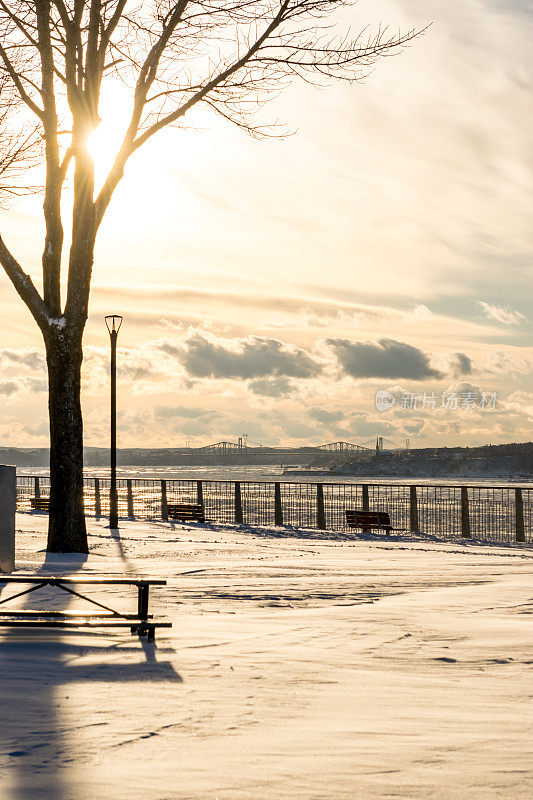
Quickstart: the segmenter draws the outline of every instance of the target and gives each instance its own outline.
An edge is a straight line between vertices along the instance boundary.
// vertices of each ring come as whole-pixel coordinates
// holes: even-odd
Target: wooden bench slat
[[[18,620],[12,619],[0,620],[0,627],[52,627],[71,628],[76,629],[82,627],[91,627],[89,628],[103,627],[130,628],[135,625],[139,626],[143,624],[142,620],[135,618],[136,619],[124,621],[90,620],[71,621],[44,619],[38,619]],[[173,623],[167,622],[155,622],[151,621],[147,624],[152,628],[171,628]]]
[[[170,507],[180,509],[193,509],[202,510],[203,508],[202,504],[182,503],[171,503],[167,505]]]
[[[97,585],[129,585],[133,586],[154,585],[166,585],[167,581],[164,579],[140,578],[103,578],[99,577],[67,576],[33,575],[29,576],[23,575],[8,575],[0,574],[0,583],[48,583],[52,585],[59,583]]]
[[[63,611],[43,610],[28,610],[24,609],[16,610],[0,608],[0,618],[5,616],[10,617],[28,618],[28,619],[44,617],[47,618],[68,619],[72,620],[77,619],[85,619],[89,617],[92,619],[115,619],[116,615],[109,613],[104,613],[68,610]],[[120,618],[128,620],[139,620],[138,614],[132,614],[120,613]],[[152,619],[153,615],[149,613],[145,619]]]

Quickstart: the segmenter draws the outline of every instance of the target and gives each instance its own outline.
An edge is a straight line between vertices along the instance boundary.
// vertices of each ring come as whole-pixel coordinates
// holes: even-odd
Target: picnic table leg
[[[139,624],[131,626],[131,634],[137,634],[139,637],[146,636],[148,642],[155,642],[155,625],[144,621]]]
[[[155,627],[148,622],[149,596],[149,584],[142,584],[138,586],[138,616],[141,621],[139,625],[132,626],[131,631],[133,633],[137,633],[139,637],[147,635],[147,641],[152,642],[155,640]]]
[[[149,595],[149,584],[142,584],[138,586],[138,615],[140,619],[144,621],[148,619]]]

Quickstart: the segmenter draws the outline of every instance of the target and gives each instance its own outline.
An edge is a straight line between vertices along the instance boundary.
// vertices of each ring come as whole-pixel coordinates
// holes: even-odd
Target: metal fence
[[[345,514],[346,509],[388,511],[394,527],[422,533],[443,536],[485,539],[497,541],[533,542],[533,488],[425,485],[262,482],[251,481],[119,479],[117,483],[119,502],[119,516],[126,518],[168,520],[168,504],[181,503],[200,503],[204,506],[206,519],[216,522],[268,526],[277,525],[338,531],[348,531]],[[85,477],[84,482],[85,513],[89,516],[101,517],[109,514],[109,479]],[[17,476],[17,509],[30,512],[33,498],[45,499],[49,496],[51,480],[47,477]]]

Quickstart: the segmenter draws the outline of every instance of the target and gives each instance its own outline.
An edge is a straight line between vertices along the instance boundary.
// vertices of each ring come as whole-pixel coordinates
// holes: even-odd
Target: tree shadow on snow
[[[122,683],[171,681],[181,683],[181,678],[169,661],[157,661],[156,644],[131,638],[128,630],[113,634],[112,629],[83,630],[23,628],[0,629],[0,707],[2,711],[2,723],[0,727],[0,778],[3,800],[71,800],[76,794],[71,782],[70,770],[75,762],[84,759],[84,737],[80,739],[78,729],[94,727],[96,733],[110,715],[103,702],[101,709],[95,709],[101,722],[91,722],[87,721],[76,707],[76,697],[83,697],[85,684],[110,684],[119,688]],[[47,554],[43,566],[32,575],[70,575],[81,570],[88,557],[71,554]],[[63,591],[47,587],[26,596],[21,609],[39,608],[39,597],[48,594],[47,607],[65,611],[74,597]],[[3,598],[25,588],[2,583],[0,575],[0,589]],[[98,699],[98,689],[92,694]]]

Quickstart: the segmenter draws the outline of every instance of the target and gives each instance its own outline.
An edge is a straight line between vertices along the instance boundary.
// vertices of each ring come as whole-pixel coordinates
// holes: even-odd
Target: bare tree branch
[[[0,235],[0,262],[10,280],[21,298],[27,306],[41,330],[45,331],[49,318],[43,301],[32,281],[31,277],[24,272],[19,264],[8,249]]]
[[[0,57],[4,64],[6,72],[12,80],[23,102],[41,119],[42,119],[44,111],[33,101],[24,88],[22,80],[15,68],[9,59],[5,50],[0,43]]]
[[[20,102],[15,94],[16,90],[11,86],[6,84],[9,79],[0,77],[0,206],[22,195],[35,193],[39,190],[38,186],[28,182],[28,177],[31,173],[32,168],[39,162],[42,152],[42,142],[39,130],[39,126],[32,123],[15,124],[15,120],[18,116],[18,106]]]

